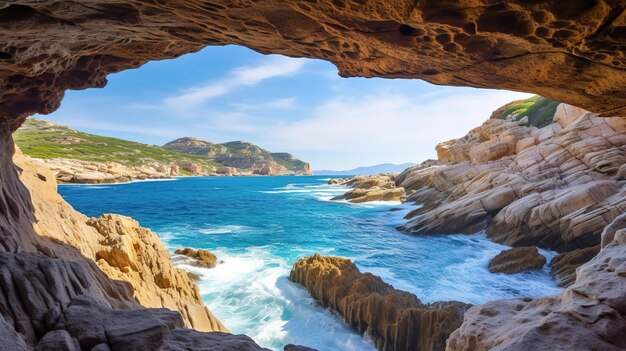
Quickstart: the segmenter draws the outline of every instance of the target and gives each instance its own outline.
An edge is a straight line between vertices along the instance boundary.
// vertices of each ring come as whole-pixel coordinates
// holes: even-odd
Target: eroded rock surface
[[[561,253],[557,255],[550,261],[549,265],[551,270],[550,272],[552,276],[560,287],[567,287],[574,283],[576,279],[576,271],[578,267],[587,262],[597,255],[600,250],[600,245],[596,245],[591,247],[573,250],[568,252]]]
[[[383,173],[378,175],[363,175],[347,178],[333,178],[328,181],[328,185],[342,185],[354,188],[344,194],[334,197],[333,200],[346,200],[350,202],[357,203],[376,201],[400,201],[404,199],[405,190],[401,187],[397,187],[394,178],[396,174]]]
[[[408,214],[409,221],[400,229],[410,232],[424,234],[475,233],[486,229],[491,240],[511,246],[537,246],[563,252],[600,244],[601,231],[617,216],[626,211],[626,118],[601,118],[594,114],[562,103],[557,108],[553,123],[543,128],[528,127],[525,121],[490,119],[461,138],[437,145],[439,160],[426,162],[408,169],[394,179],[411,194],[406,200],[422,206]]]
[[[182,249],[178,249],[173,253],[185,256],[191,259],[189,263],[195,266],[205,268],[214,268],[218,262],[217,258],[214,254],[207,250],[201,249],[198,250],[190,248],[186,248]]]
[[[353,329],[370,337],[379,350],[444,350],[447,337],[460,325],[464,311],[469,306],[459,302],[440,302],[432,304],[423,304],[415,295],[395,289],[378,277],[368,273],[361,273],[349,259],[316,255],[301,259],[295,263],[290,274],[290,280],[302,284],[321,305],[338,312]]]
[[[543,268],[547,261],[545,257],[539,253],[537,247],[531,246],[533,247],[517,247],[502,251],[492,259],[490,261],[488,267],[489,271],[493,273],[502,273],[511,274],[523,272],[528,270],[539,269]]]
[[[572,350],[589,351],[593,350],[614,351],[626,349],[626,227],[624,223],[626,215],[622,215],[614,221],[614,225],[607,226],[602,235],[606,240],[599,254],[578,269],[576,281],[569,288],[557,295],[534,299],[492,301],[472,308],[465,313],[464,322],[449,338],[447,350],[452,351],[486,351],[495,349],[505,351],[545,350],[566,351]]]
[[[626,115],[626,58],[624,54],[625,1],[521,1],[497,2],[482,0],[456,2],[448,1],[377,0],[352,2],[327,0],[312,2],[293,1],[235,2],[186,0],[173,2],[149,2],[134,0],[112,3],[108,1],[89,2],[50,0],[10,0],[2,3],[0,29],[3,38],[0,44],[0,102],[3,107],[0,115],[4,128],[14,131],[26,115],[37,113],[49,113],[58,107],[65,89],[80,89],[105,86],[107,74],[139,66],[150,60],[165,59],[196,51],[207,45],[240,44],[262,52],[323,59],[334,63],[342,76],[421,78],[436,84],[499,88],[528,91],[609,115]]]
[[[140,227],[136,221],[123,216],[109,215],[90,219],[72,209],[56,192],[56,183],[49,170],[31,162],[19,154],[15,156],[16,167],[11,163],[13,147],[10,134],[0,139],[1,181],[0,204],[0,316],[0,334],[3,338],[2,349],[23,350],[75,350],[85,349],[100,350],[153,350],[163,347],[172,350],[193,350],[194,345],[173,338],[177,334],[192,335],[194,340],[204,340],[204,345],[212,350],[262,350],[247,337],[220,333],[202,333],[183,328],[192,327],[198,330],[226,330],[201,303],[196,285],[192,283],[184,271],[174,268],[166,250],[151,231]],[[144,306],[161,308],[151,309]]]

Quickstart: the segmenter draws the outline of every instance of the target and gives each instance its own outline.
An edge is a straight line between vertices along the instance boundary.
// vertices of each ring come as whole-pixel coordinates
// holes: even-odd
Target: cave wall
[[[15,130],[26,116],[36,113],[49,113],[58,108],[65,90],[105,86],[107,74],[140,66],[150,60],[165,59],[196,51],[208,45],[240,44],[261,52],[324,59],[334,63],[342,76],[417,78],[438,84],[496,88],[533,92],[605,115],[616,116],[626,115],[626,0],[528,1],[465,0],[461,1],[439,0],[311,0],[165,1],[129,0],[125,1],[9,0],[0,4],[0,119],[4,129]]]

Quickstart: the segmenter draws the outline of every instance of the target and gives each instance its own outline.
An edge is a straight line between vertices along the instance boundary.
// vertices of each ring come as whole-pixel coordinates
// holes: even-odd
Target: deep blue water
[[[402,204],[402,211],[388,211],[400,203],[351,204],[329,200],[333,196],[344,192],[345,188],[326,185],[327,176],[294,177],[219,177],[185,178],[169,181],[152,181],[110,185],[68,185],[59,187],[60,194],[78,210],[90,216],[98,216],[103,213],[120,213],[134,218],[157,233],[171,251],[181,247],[207,248],[225,262],[210,270],[183,266],[201,275],[200,288],[205,302],[231,332],[248,334],[264,347],[280,350],[287,343],[303,344],[323,350],[374,350],[370,343],[348,329],[339,318],[315,305],[303,288],[286,280],[291,266],[300,257],[318,253],[352,258],[361,269],[378,275],[397,288],[415,293],[422,301],[457,300],[472,303],[482,303],[493,299],[544,295],[560,291],[548,276],[547,270],[516,275],[490,274],[487,270],[487,261],[505,247],[491,242],[481,235],[413,236],[396,231],[393,226],[400,224],[409,207]],[[541,251],[549,260],[554,253]]]

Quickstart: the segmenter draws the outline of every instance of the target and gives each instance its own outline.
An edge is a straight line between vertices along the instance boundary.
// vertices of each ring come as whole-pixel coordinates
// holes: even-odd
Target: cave
[[[620,124],[626,114],[626,1],[441,1],[374,0],[342,1],[319,0],[303,1],[138,1],[7,0],[0,5],[0,127],[0,183],[0,286],[5,294],[0,299],[0,334],[5,342],[0,350],[53,350],[193,349],[206,342],[224,351],[236,347],[247,350],[260,350],[249,337],[230,335],[208,310],[197,304],[200,299],[187,277],[179,277],[176,272],[162,270],[153,283],[161,289],[173,289],[171,280],[180,279],[186,287],[174,295],[146,294],[141,305],[134,296],[131,284],[109,277],[96,262],[107,256],[89,240],[114,231],[121,224],[141,234],[143,229],[128,219],[109,217],[89,222],[60,199],[48,173],[13,160],[15,151],[12,135],[29,115],[50,113],[58,109],[65,91],[105,87],[108,74],[139,67],[149,61],[173,58],[210,46],[236,44],[262,53],[321,59],[334,63],[341,77],[371,77],[421,79],[434,84],[504,89],[534,93],[584,109]],[[605,350],[619,350],[626,347],[625,216],[614,213],[603,231],[597,260],[579,270],[594,289],[583,291],[581,281],[564,292],[571,310],[558,311],[559,299],[547,297],[510,306],[491,331],[478,322],[500,314],[497,303],[486,303],[475,318],[464,322],[447,345],[448,350],[484,350],[503,341],[492,334],[518,333],[525,318],[541,318],[546,310],[531,310],[526,317],[514,314],[527,306],[558,306],[541,325],[525,334],[524,344],[510,345],[505,350],[539,349],[577,341],[581,350],[595,350],[594,340],[606,340]],[[588,327],[555,336],[549,332],[563,314],[573,314]],[[60,218],[74,218],[77,227],[68,230]],[[50,200],[50,207],[38,208],[34,199]],[[147,309],[142,307],[164,307],[185,311],[183,316],[163,308]],[[622,168],[616,168],[612,174],[618,177]],[[160,305],[147,302],[161,298]]]

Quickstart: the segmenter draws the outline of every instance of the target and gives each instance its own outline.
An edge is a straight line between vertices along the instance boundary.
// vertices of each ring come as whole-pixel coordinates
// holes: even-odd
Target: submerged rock
[[[186,256],[192,259],[190,263],[195,266],[203,268],[214,268],[217,263],[217,257],[212,253],[207,250],[203,249],[183,248],[185,249],[178,249],[173,253]]]
[[[600,250],[600,245],[596,245],[596,246],[575,250],[558,254],[550,261],[549,265],[551,270],[550,272],[552,276],[560,287],[567,287],[574,283],[576,279],[576,271],[578,267],[587,262],[597,255]]]
[[[373,341],[379,350],[391,351],[412,350],[444,350],[447,339],[451,332],[460,326],[464,312],[468,305],[460,302],[439,302],[431,304],[424,304],[413,294],[395,289],[380,278],[369,273],[361,273],[350,260],[337,257],[316,255],[298,260],[293,266],[289,279],[304,286],[315,300],[323,306],[338,312],[351,327],[358,332],[367,334]]]
[[[545,257],[539,253],[537,247],[532,246],[530,247],[517,247],[502,251],[492,259],[489,262],[488,268],[491,273],[502,273],[511,274],[523,272],[528,270],[539,269],[543,268],[547,261]]]

